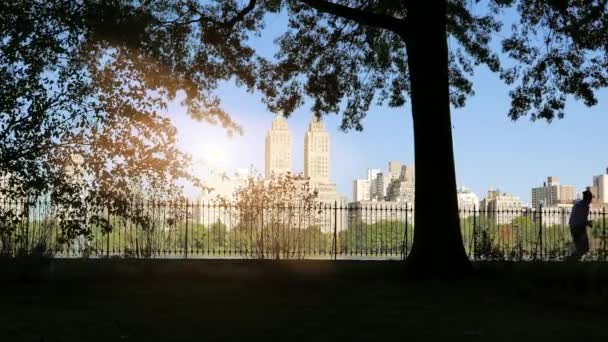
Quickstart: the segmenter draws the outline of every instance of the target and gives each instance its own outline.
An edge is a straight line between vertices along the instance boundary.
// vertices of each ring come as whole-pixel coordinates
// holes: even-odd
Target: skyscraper
[[[305,136],[304,167],[304,176],[313,182],[320,183],[330,183],[330,138],[321,120],[314,117]]]
[[[272,123],[272,126],[266,137],[265,144],[265,177],[270,178],[274,174],[278,174],[292,172],[292,137],[285,118],[280,114],[275,117]]]

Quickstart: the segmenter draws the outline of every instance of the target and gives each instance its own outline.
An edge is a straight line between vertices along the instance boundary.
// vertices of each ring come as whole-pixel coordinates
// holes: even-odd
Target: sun
[[[226,151],[220,145],[214,144],[207,144],[202,147],[202,152],[201,158],[208,163],[212,165],[217,166],[224,164],[226,162],[227,156]]]

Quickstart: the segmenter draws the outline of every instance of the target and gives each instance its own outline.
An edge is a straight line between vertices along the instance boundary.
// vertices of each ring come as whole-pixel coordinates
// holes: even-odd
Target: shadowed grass
[[[1,286],[0,341],[241,341],[245,340],[326,341],[378,341],[439,339],[503,341],[569,341],[586,336],[596,340],[606,340],[608,333],[604,323],[608,321],[608,266],[600,264],[479,264],[477,274],[469,279],[451,280],[430,279],[422,280],[408,279],[400,263],[311,261],[302,263],[291,262],[213,261],[136,261],[68,260],[37,267],[7,261],[0,266],[6,277]]]

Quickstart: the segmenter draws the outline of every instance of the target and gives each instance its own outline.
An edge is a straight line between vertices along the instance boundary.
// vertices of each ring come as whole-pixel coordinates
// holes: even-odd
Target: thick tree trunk
[[[416,179],[415,196],[415,230],[412,250],[407,262],[408,266],[418,271],[430,274],[443,275],[447,273],[461,273],[471,270],[471,265],[465,253],[459,224],[449,98],[448,67],[448,53],[446,27],[446,1],[435,0],[431,1],[408,1],[408,22],[403,34],[407,48],[410,78],[415,150],[415,175]]]

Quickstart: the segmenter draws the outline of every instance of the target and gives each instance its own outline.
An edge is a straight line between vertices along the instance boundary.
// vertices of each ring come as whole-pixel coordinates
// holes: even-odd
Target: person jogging
[[[583,192],[583,199],[576,202],[572,208],[569,221],[570,231],[574,247],[570,256],[570,260],[574,260],[577,261],[581,259],[583,255],[589,251],[589,241],[586,229],[586,227],[591,227],[592,223],[589,219],[590,204],[591,204],[593,197],[592,193],[588,190]]]

